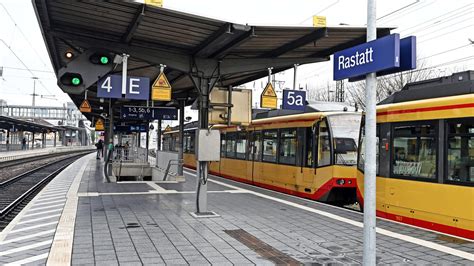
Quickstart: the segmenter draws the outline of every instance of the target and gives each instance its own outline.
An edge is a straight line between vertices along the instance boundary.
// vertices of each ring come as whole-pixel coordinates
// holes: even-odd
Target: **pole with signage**
[[[376,178],[376,91],[377,85],[376,72],[366,74],[366,104],[365,127],[365,152],[364,175],[364,226],[363,230],[364,234],[363,264],[369,266],[376,265]],[[367,42],[373,41],[377,38],[376,33],[376,0],[368,0],[367,9]]]

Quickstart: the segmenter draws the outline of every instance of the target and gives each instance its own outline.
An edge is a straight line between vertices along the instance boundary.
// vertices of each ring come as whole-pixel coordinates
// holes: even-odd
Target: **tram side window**
[[[364,171],[365,157],[365,139],[366,141],[365,134],[365,127],[362,122],[362,124],[360,137],[359,146],[358,169],[362,171]],[[376,133],[376,174],[380,173],[379,172],[379,154],[380,150],[379,139],[380,132],[379,127],[377,124]]]
[[[224,158],[226,157],[226,134],[221,134],[221,157]]]
[[[447,180],[474,184],[474,119],[467,120],[456,122],[448,122],[448,131],[447,154]]]
[[[317,158],[317,165],[320,166],[325,166],[330,164],[331,153],[329,135],[329,129],[326,120],[324,120],[319,123],[318,132],[318,146],[317,153],[318,151]]]
[[[306,167],[313,167],[314,158],[313,154],[314,138],[313,128],[311,127],[310,127],[306,129],[306,161]]]
[[[236,137],[236,133],[227,133],[226,144],[226,157],[229,158],[235,158],[235,149]]]
[[[280,141],[279,150],[280,152],[279,163],[293,165],[297,164],[296,163],[296,152],[297,142],[296,129],[282,129],[280,132]]]
[[[246,155],[247,139],[247,133],[245,132],[241,132],[237,134],[236,147],[236,158],[241,159],[246,159]]]
[[[255,161],[260,161],[262,156],[262,150],[261,152],[262,146],[262,138],[261,133],[260,131],[256,131],[252,133],[252,135],[250,147],[252,147],[252,151],[251,149],[248,154],[253,154],[253,159]],[[249,160],[251,160],[252,159],[251,155],[249,155]]]
[[[268,131],[263,131],[263,161],[268,162],[276,162],[277,160],[277,130],[270,130]]]
[[[436,158],[437,152],[436,129],[434,125],[426,124],[411,124],[407,125],[402,125],[394,126],[394,131],[392,165],[392,173],[397,176],[401,176],[423,178],[434,179],[436,176]]]

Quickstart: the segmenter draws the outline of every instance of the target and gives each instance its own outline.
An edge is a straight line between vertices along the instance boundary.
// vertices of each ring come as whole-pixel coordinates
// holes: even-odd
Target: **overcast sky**
[[[403,36],[416,35],[418,39],[418,58],[424,59],[426,65],[446,69],[448,73],[453,70],[474,69],[474,45],[470,45],[469,38],[474,41],[474,0],[459,0],[455,1],[413,0],[378,0],[377,5],[377,26],[392,26],[398,28],[394,30]],[[0,66],[4,67],[3,76],[0,80],[0,99],[5,99],[10,104],[32,104],[33,76],[40,78],[36,82],[36,93],[43,95],[43,98],[37,96],[36,105],[59,106],[70,100],[56,85],[56,80],[30,0],[0,0]],[[243,24],[258,25],[289,25],[312,26],[311,15],[322,15],[327,17],[327,26],[343,25],[364,26],[366,22],[366,1],[346,0],[295,0],[289,1],[257,0],[224,1],[220,0],[164,0],[164,7],[185,12]],[[311,89],[323,89],[328,82],[332,82],[332,71],[330,62],[301,66],[298,71],[298,83]],[[281,87],[292,87],[293,79],[293,71],[277,75],[276,79],[284,81]],[[261,81],[256,83],[256,90],[260,90]],[[253,84],[248,84],[249,88],[253,88]],[[33,71],[23,70],[27,67]]]

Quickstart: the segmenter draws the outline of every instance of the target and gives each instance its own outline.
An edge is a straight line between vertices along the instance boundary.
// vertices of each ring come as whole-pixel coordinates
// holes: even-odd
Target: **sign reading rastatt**
[[[305,110],[306,102],[306,92],[304,91],[292,90],[283,90],[283,104],[282,108],[285,109],[296,110],[300,110],[304,111]]]
[[[354,77],[392,68],[399,67],[400,62],[399,58],[400,48],[400,41],[399,34],[394,34],[340,51],[334,54],[333,62],[334,74],[334,80],[341,80],[347,78]]]
[[[391,68],[386,70],[380,71],[376,73],[377,77],[392,74],[399,72],[416,69],[416,36],[411,36],[400,39],[400,63],[399,67]],[[357,77],[349,78],[349,81],[352,82],[362,80],[366,77],[362,75]]]

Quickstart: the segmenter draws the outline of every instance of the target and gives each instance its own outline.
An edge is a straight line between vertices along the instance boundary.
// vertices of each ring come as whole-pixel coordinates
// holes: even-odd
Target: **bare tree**
[[[440,72],[432,68],[425,68],[425,61],[417,61],[417,70],[408,71],[380,77],[378,78],[376,96],[377,103],[379,102],[396,92],[399,91],[408,83],[434,78],[440,76]],[[359,81],[351,84],[346,87],[346,90],[349,97],[347,97],[350,104],[359,106],[360,108],[365,109],[365,81]]]

